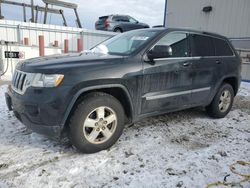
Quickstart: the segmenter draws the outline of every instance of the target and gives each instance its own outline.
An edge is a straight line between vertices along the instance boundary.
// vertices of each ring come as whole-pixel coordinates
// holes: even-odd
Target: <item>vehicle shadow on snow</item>
[[[211,144],[215,143],[220,139],[226,138],[230,133],[230,131],[224,129],[218,124],[216,119],[209,118],[205,112],[202,108],[195,108],[191,109],[178,112],[171,113],[151,118],[148,118],[137,123],[131,129],[137,129],[129,132],[135,131],[139,132],[139,135],[144,136],[144,132],[143,129],[150,129],[154,132],[157,132],[157,138],[163,140],[164,143],[171,144],[193,150],[209,147]],[[151,135],[155,138],[154,134]]]

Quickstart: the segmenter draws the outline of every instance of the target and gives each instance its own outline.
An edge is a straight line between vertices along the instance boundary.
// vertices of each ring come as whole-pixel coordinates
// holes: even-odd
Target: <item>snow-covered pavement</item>
[[[29,131],[14,117],[12,112],[8,112],[4,99],[4,93],[6,86],[0,87],[0,187],[36,188],[55,187],[138,187],[176,187],[199,188],[204,187],[209,183],[223,180],[226,175],[231,174],[227,179],[228,182],[237,182],[243,179],[239,176],[235,175],[230,172],[229,165],[239,160],[250,161],[250,84],[242,83],[240,92],[236,98],[233,108],[229,115],[223,119],[212,119],[207,116],[202,109],[194,109],[146,119],[138,123],[131,127],[126,128],[121,138],[111,149],[94,154],[87,155],[78,153],[69,144],[61,144],[45,137]],[[239,168],[240,172],[250,174],[250,167]],[[243,184],[246,188],[250,188],[250,182]]]

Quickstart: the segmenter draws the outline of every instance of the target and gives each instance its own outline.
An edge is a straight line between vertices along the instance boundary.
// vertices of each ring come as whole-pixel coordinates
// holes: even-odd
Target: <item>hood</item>
[[[34,72],[34,73],[38,72],[43,73],[58,72],[63,69],[69,69],[73,68],[80,67],[103,65],[121,61],[124,57],[122,56],[111,55],[101,54],[91,53],[87,53],[83,52],[85,53],[80,53],[56,55],[42,57],[25,60],[19,63],[16,68],[19,70],[26,72]]]

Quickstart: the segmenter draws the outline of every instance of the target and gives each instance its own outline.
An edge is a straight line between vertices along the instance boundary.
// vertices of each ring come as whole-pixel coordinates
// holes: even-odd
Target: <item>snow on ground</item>
[[[4,100],[4,93],[6,86],[0,87],[0,187],[23,187],[27,188],[40,187],[133,187],[176,187],[199,188],[204,187],[209,183],[223,180],[226,175],[230,174],[226,181],[231,181],[238,182],[241,178],[231,173],[228,166],[238,160],[250,161],[250,84],[243,82],[240,91],[235,101],[234,107],[228,116],[223,119],[212,119],[206,116],[202,109],[194,109],[145,119],[131,127],[126,128],[121,138],[111,149],[94,154],[80,154],[68,144],[61,144],[45,137],[29,131],[14,117],[12,112],[8,112]],[[249,173],[250,169],[242,168],[239,171]],[[244,184],[244,187],[250,187],[250,182]]]

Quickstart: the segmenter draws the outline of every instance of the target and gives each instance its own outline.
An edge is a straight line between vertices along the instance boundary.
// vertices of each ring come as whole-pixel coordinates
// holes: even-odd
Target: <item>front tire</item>
[[[77,107],[74,112],[70,120],[69,129],[69,138],[71,142],[80,152],[87,153],[93,153],[110,148],[119,138],[122,133],[124,126],[124,112],[123,108],[121,104],[117,99],[112,96],[108,94],[99,92],[94,92],[96,93],[91,93],[85,96],[81,103]]]
[[[224,83],[220,88],[210,105],[206,107],[206,110],[209,116],[216,118],[224,118],[230,111],[231,110],[234,99],[234,91],[231,85],[226,83]]]

